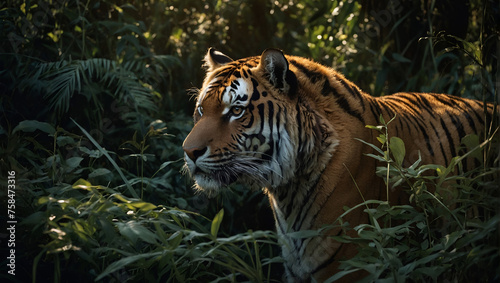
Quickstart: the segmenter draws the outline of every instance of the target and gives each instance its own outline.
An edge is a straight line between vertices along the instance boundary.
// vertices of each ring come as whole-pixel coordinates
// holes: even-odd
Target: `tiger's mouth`
[[[210,198],[215,197],[230,185],[237,182],[239,178],[239,175],[235,173],[233,174],[224,170],[212,170],[207,172],[199,168],[197,168],[190,172],[191,176],[194,179],[195,183],[193,188],[199,192],[204,194]]]
[[[222,164],[214,165],[211,167],[202,166],[206,164],[197,164],[189,159],[187,159],[183,170],[185,173],[189,173],[195,182],[194,187],[197,191],[205,193],[210,197],[218,194],[231,185],[237,183],[243,184],[252,189],[258,189],[271,185],[267,180],[269,175],[267,172],[271,172],[270,165],[262,161],[262,159],[250,156],[241,155],[236,158],[228,160]]]
[[[233,183],[235,183],[238,179],[238,175],[234,173],[230,172],[226,170],[213,170],[209,172],[205,172],[198,167],[194,171],[193,176],[197,182],[199,178],[203,179],[207,181],[210,181],[218,183],[220,187],[224,187],[228,186]]]

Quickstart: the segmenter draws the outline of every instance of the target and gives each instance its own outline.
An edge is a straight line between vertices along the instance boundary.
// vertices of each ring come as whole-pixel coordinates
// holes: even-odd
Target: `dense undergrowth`
[[[263,194],[237,185],[214,200],[193,193],[190,180],[180,172],[183,163],[181,143],[191,127],[192,102],[185,90],[200,85],[203,75],[201,60],[209,46],[214,46],[235,58],[259,54],[267,47],[279,47],[287,53],[311,58],[336,68],[367,91],[377,96],[400,91],[427,91],[448,93],[488,101],[498,101],[498,24],[495,12],[499,7],[495,1],[451,1],[447,6],[436,1],[322,1],[186,1],[182,0],[138,1],[13,1],[0,4],[0,98],[1,104],[0,135],[1,203],[5,209],[15,198],[16,240],[16,276],[0,273],[0,278],[23,282],[119,282],[282,281],[282,269],[272,215]],[[378,201],[368,201],[372,223],[355,227],[360,237],[353,239],[343,236],[337,240],[358,242],[360,249],[358,256],[344,263],[345,273],[358,269],[369,271],[367,281],[382,280],[401,282],[408,278],[418,281],[499,281],[499,159],[498,124],[487,131],[488,136],[464,139],[467,157],[479,159],[481,165],[473,171],[462,171],[462,157],[455,157],[447,168],[419,163],[404,167],[400,161],[404,154],[396,138],[383,131],[385,122],[381,120],[382,145],[373,145],[381,150],[376,158],[383,164],[378,173],[391,185],[409,188],[413,206],[394,206]],[[444,204],[439,189],[456,188],[456,203],[451,206]],[[15,172],[15,196],[5,189],[9,172]],[[9,253],[5,234],[1,234],[2,256]],[[6,209],[0,215],[2,226],[8,222]],[[2,270],[7,270],[8,259],[2,257]]]

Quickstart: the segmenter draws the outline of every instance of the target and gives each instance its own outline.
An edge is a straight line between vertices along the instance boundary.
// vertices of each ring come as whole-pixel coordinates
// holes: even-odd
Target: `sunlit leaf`
[[[155,209],[157,206],[153,204],[147,202],[140,201],[136,202],[132,202],[129,204],[136,208],[140,210],[147,211]]]
[[[211,225],[211,232],[212,236],[217,237],[218,232],[224,215],[224,209],[221,209],[214,218]]]
[[[74,183],[73,183],[72,187],[76,189],[81,189],[90,190],[90,189],[92,186],[92,184],[86,180],[81,178]]]

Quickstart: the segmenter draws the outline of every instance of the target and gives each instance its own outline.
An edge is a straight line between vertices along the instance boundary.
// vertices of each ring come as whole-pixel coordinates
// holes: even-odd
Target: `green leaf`
[[[90,189],[92,186],[92,184],[86,180],[85,180],[81,178],[75,182],[72,186],[72,188],[77,189],[81,189],[90,190]]]
[[[52,135],[56,132],[55,128],[51,125],[47,123],[34,120],[24,120],[26,121],[22,121],[14,128],[13,133],[17,132],[18,131],[29,132],[33,132],[37,130],[39,130]]]
[[[394,59],[399,62],[404,63],[412,63],[410,62],[412,61],[398,53],[393,53],[392,55],[393,59]]]
[[[134,243],[139,239],[151,244],[156,244],[158,239],[156,235],[148,229],[139,223],[135,221],[129,221],[125,223],[118,222],[116,224],[121,234],[127,238]]]
[[[384,119],[382,114],[379,115],[379,120],[380,124],[385,125],[386,125],[385,119]]]
[[[224,214],[224,209],[221,209],[214,218],[211,225],[211,232],[212,236],[217,237],[218,231],[220,227]]]
[[[474,158],[475,158],[481,162],[483,162],[483,157],[480,145],[480,140],[478,135],[472,134],[470,135],[466,135],[466,136],[462,138],[461,143],[465,145],[468,151],[468,155]]]
[[[79,166],[81,162],[84,159],[81,157],[71,157],[66,160],[66,164],[69,168],[71,170]]]
[[[401,166],[405,157],[405,146],[403,140],[397,137],[391,137],[390,140],[390,144],[389,144],[392,155],[395,159],[398,165]]]
[[[89,155],[89,157],[94,158],[98,158],[102,156],[104,154],[101,151],[97,150],[91,150],[85,147],[79,147],[79,150]]]
[[[384,152],[378,147],[372,144],[357,138],[354,139],[357,140],[369,146],[378,152],[379,154],[384,155]]]
[[[99,168],[95,170],[88,175],[89,178],[93,178],[99,176],[110,174],[111,174],[111,171],[105,168]]]
[[[61,147],[63,147],[67,145],[74,145],[76,143],[74,139],[72,137],[66,136],[58,136],[56,140],[57,140],[57,145]]]
[[[106,157],[116,170],[126,185],[128,190],[133,197],[135,198],[139,198],[139,197],[136,191],[135,191],[130,183],[118,165],[111,157],[107,151],[102,147],[99,144],[84,128],[77,123],[74,119],[70,118],[85,135],[102,153]]]
[[[169,248],[174,249],[178,247],[181,243],[183,239],[183,234],[181,231],[177,231],[171,235],[167,240],[169,242],[170,246]]]
[[[164,168],[177,161],[168,161],[163,163],[162,163],[159,169],[157,170],[159,171]]]
[[[387,139],[386,135],[381,134],[381,135],[378,136],[377,139],[382,145],[386,145],[385,144],[387,140]]]
[[[151,203],[146,202],[142,201],[136,201],[138,202],[133,202],[129,204],[136,208],[143,211],[149,211],[155,209],[157,206]]]
[[[132,202],[125,197],[120,194],[116,193],[118,194],[113,194],[114,197],[121,201],[125,203],[130,203]]]
[[[103,278],[114,272],[124,268],[124,267],[142,259],[145,259],[159,256],[163,254],[163,252],[154,252],[150,253],[147,253],[129,256],[130,257],[126,257],[114,262],[107,267],[94,281],[98,281]]]
[[[384,127],[380,125],[377,126],[369,125],[364,126],[369,129],[376,130],[381,132],[382,131]]]

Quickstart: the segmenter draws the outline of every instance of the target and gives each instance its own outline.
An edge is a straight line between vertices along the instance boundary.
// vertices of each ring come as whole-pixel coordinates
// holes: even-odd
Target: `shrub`
[[[381,147],[364,142],[376,150],[379,154],[370,156],[380,161],[382,166],[378,168],[377,173],[387,183],[387,190],[406,188],[409,192],[411,205],[392,205],[386,201],[368,200],[348,210],[346,214],[356,208],[366,206],[365,212],[369,215],[370,223],[354,227],[359,237],[337,236],[337,240],[359,245],[359,253],[353,258],[342,263],[345,270],[332,277],[332,282],[353,271],[362,270],[368,271],[368,276],[362,281],[369,282],[384,280],[396,282],[405,282],[408,278],[418,282],[425,281],[490,282],[500,279],[500,255],[498,251],[500,219],[498,212],[500,201],[498,178],[500,171],[496,157],[500,144],[498,133],[498,127],[484,143],[479,144],[477,136],[465,136],[463,142],[467,144],[469,150],[466,154],[453,158],[447,168],[441,165],[423,164],[418,160],[406,168],[402,162],[405,156],[404,143],[400,138],[388,136],[387,124],[381,116],[381,126],[367,126],[380,132]],[[493,161],[494,167],[486,166],[467,172],[463,166],[465,159],[471,156],[482,157],[482,153],[488,153],[486,163]],[[446,197],[450,190],[454,192],[451,200]],[[491,145],[495,150],[488,152]]]

